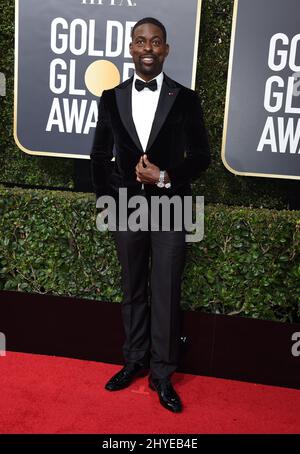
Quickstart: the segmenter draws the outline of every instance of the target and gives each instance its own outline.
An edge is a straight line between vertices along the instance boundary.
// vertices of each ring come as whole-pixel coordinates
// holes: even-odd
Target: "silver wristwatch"
[[[156,183],[159,188],[163,188],[165,186],[164,181],[165,175],[165,171],[160,171],[159,179],[158,183]]]
[[[165,171],[160,171],[160,174],[158,183],[156,183],[159,188],[164,188],[162,187],[169,188],[171,187],[171,183],[170,182],[165,184],[164,182],[165,178]]]

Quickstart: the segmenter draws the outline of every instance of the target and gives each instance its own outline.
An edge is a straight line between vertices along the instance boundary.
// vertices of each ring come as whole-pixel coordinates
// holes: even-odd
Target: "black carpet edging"
[[[239,317],[188,311],[183,311],[181,347],[181,360],[178,372],[188,373],[300,389],[300,324],[296,323],[292,324]],[[6,291],[0,291],[0,332],[5,335],[7,351],[42,354],[119,364],[123,364],[122,349],[124,335],[121,316],[121,305],[117,303],[104,302],[66,297]]]

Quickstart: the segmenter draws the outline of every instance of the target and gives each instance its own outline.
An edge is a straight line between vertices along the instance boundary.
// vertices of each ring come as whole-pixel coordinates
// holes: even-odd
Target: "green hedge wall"
[[[220,158],[229,51],[233,0],[203,0],[197,79],[197,89],[203,98],[203,106],[213,154],[213,160],[212,165],[208,171],[196,184],[194,189],[197,194],[204,194],[209,203],[223,203],[229,205],[239,205],[282,209],[287,207],[287,189],[291,183],[284,180],[276,180],[259,178],[234,176],[225,169]],[[0,98],[0,157],[1,173],[0,182],[11,182],[35,185],[58,186],[71,189],[74,185],[74,163],[72,159],[39,157],[29,156],[18,150],[14,143],[12,133],[13,90],[14,26],[14,0],[0,0],[1,15],[0,24],[0,71],[7,76],[7,98]]]
[[[233,207],[218,204],[205,206],[205,236],[202,242],[189,244],[183,284],[182,307],[186,309],[283,321],[299,321],[300,311],[300,212],[294,212]],[[100,233],[95,226],[96,217],[95,198],[90,194],[34,190],[8,190],[0,187],[0,290],[14,290],[45,294],[62,295],[107,301],[120,302],[122,297],[120,286],[120,269],[113,240],[110,232]]]

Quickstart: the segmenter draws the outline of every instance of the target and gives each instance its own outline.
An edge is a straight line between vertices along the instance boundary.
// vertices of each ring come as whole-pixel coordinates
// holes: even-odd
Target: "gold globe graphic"
[[[120,74],[118,69],[112,62],[105,60],[97,60],[90,65],[87,69],[85,75],[85,82],[86,86],[91,93],[99,98],[102,95],[103,91],[109,89],[113,88],[119,84],[121,79]]]

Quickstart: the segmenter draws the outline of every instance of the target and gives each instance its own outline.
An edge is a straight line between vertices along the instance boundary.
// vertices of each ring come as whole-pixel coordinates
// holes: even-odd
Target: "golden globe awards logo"
[[[129,50],[129,44],[131,40],[131,32],[135,22],[126,21],[124,26],[120,21],[107,20],[104,41],[106,46],[102,49],[96,47],[96,20],[76,19],[70,22],[62,17],[57,17],[52,21],[51,26],[50,48],[54,57],[50,64],[49,73],[49,91],[54,95],[46,127],[46,132],[51,132],[55,129],[61,133],[89,134],[91,129],[96,127],[98,111],[98,105],[96,100],[91,100],[90,95],[86,97],[88,92],[96,97],[100,97],[103,91],[114,87],[120,83],[121,79],[126,80],[130,75],[130,70],[134,68]],[[78,76],[77,65],[77,59],[85,56],[98,58],[90,64],[82,77]],[[113,60],[122,56],[124,61],[121,75]],[[103,32],[103,28],[98,31],[98,36]],[[71,54],[73,58],[63,58]],[[126,59],[131,60],[126,63]]]
[[[300,112],[300,108],[294,105],[295,100],[300,94],[299,90],[300,82],[298,78],[300,67],[298,63],[300,54],[300,34],[295,35],[291,40],[286,34],[281,33],[277,33],[272,36],[270,42],[268,62],[268,67],[274,74],[267,79],[265,88],[264,109],[270,114],[267,118],[257,150],[261,152],[266,151],[277,153],[281,153],[300,154],[300,121],[299,116]],[[284,75],[280,75],[288,69],[290,72],[289,78]]]
[[[300,43],[299,23],[300,5],[299,0],[250,0],[235,0],[234,5],[232,35],[223,136],[222,159],[225,166],[229,171],[237,175],[275,178],[300,179]]]
[[[172,50],[164,68],[165,72],[184,85],[195,88],[201,0],[188,0],[188,9],[186,2],[170,0],[91,0],[52,0],[48,2],[37,0],[15,0],[16,9],[15,78],[14,138],[18,147],[25,152],[33,155],[56,156],[70,158],[89,159],[98,116],[99,99],[104,91],[114,87],[132,76],[134,71],[134,65],[129,50],[132,29],[138,20],[144,17],[155,16],[167,27]],[[184,40],[177,31],[184,28]],[[1,94],[1,78],[0,73],[0,90]]]

